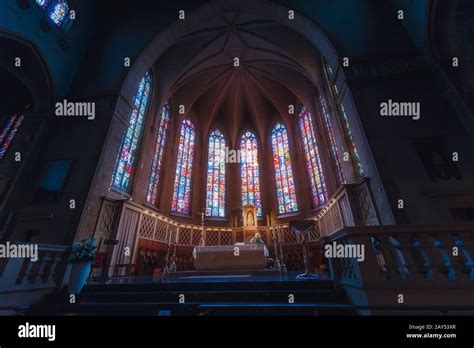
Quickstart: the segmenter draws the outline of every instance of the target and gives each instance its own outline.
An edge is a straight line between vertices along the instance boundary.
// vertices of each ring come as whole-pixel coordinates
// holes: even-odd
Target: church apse
[[[71,0],[8,0],[10,6],[0,5],[0,52],[0,81],[3,101],[0,105],[0,247],[8,242],[37,247],[39,260],[6,257],[0,265],[0,311],[34,314],[73,315],[229,315],[315,315],[472,314],[469,300],[473,287],[473,200],[472,109],[469,84],[454,68],[470,74],[469,59],[461,55],[460,39],[450,45],[437,43],[443,35],[462,35],[439,17],[445,5],[423,0],[414,8],[393,0],[387,8],[374,2],[346,3],[253,0],[150,2],[101,2],[96,7]],[[19,35],[2,11],[17,13],[25,25]],[[433,14],[427,34],[420,31],[421,7]],[[465,1],[458,1],[460,13],[473,11]],[[77,303],[66,301],[72,295]]]

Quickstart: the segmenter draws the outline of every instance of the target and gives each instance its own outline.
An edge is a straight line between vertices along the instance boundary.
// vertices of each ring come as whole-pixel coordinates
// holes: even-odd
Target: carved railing
[[[34,291],[38,291],[42,292],[51,290],[61,285],[66,268],[69,254],[67,246],[55,245],[50,245],[38,244],[38,259],[34,262],[29,258],[6,258],[1,260],[0,271],[0,306],[11,305],[15,305],[15,300],[8,300],[10,294],[15,292],[28,291],[31,296],[30,304],[37,300],[34,295]],[[22,304],[27,304],[28,300],[22,297]]]
[[[359,262],[355,257],[339,257],[329,258],[332,275],[337,282],[341,284],[369,288],[397,287],[401,289],[407,286],[416,288],[425,287],[461,288],[464,283],[474,287],[474,224],[454,224],[452,225],[405,225],[358,227],[347,227],[326,238],[326,243],[332,245],[345,245],[349,247],[363,246],[364,250],[363,261]]]
[[[340,230],[345,227],[356,226],[362,226],[379,225],[379,218],[375,207],[367,180],[365,180],[359,183],[346,184],[341,187],[317,216],[313,218],[317,226],[316,230],[320,237],[328,236]]]
[[[180,246],[195,246],[200,244],[201,239],[204,239],[205,245],[215,246],[220,245],[230,245],[244,241],[244,235],[242,227],[203,227],[199,225],[179,223],[159,213],[143,209],[139,209],[134,203],[124,202],[125,206],[135,210],[141,214],[138,230],[137,238],[149,240]],[[378,219],[367,181],[361,183],[344,185],[316,217],[312,218],[316,223],[316,227],[309,237],[309,241],[317,241],[322,237],[328,236],[345,227],[357,225],[378,225]],[[276,233],[276,240],[284,244],[300,244],[300,235],[289,231],[288,224],[280,224],[275,226],[259,226],[258,230],[267,245],[272,245],[274,240],[273,233]]]
[[[110,222],[108,217],[117,216],[118,211],[131,211],[139,215],[133,259],[137,257],[137,246],[140,240],[148,240],[165,244],[169,246],[167,254],[174,257],[181,252],[177,247],[192,247],[203,244],[209,246],[218,246],[233,245],[239,242],[244,242],[245,236],[243,227],[212,227],[193,224],[180,223],[153,210],[147,209],[133,202],[127,201],[119,201],[119,208],[116,201],[109,204],[108,210],[104,210],[103,219],[106,223],[101,229],[104,241],[115,234],[111,230],[111,226],[120,226],[120,223],[114,224]],[[378,219],[367,181],[343,185],[317,216],[312,218],[315,222],[315,229],[307,236],[310,242],[318,243],[321,237],[329,236],[347,226],[378,224]],[[270,226],[258,226],[257,230],[270,250],[278,250],[273,247],[275,243],[289,247],[295,254],[297,249],[290,246],[301,244],[301,235],[290,231],[287,223]],[[189,253],[189,249],[184,249],[184,253]],[[295,256],[298,260],[300,255]]]

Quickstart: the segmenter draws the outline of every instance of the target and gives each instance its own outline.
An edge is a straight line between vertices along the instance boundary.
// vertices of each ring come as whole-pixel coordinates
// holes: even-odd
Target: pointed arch
[[[184,119],[181,124],[179,142],[177,163],[176,167],[174,187],[171,211],[177,213],[185,214],[189,215],[191,212],[191,197],[192,175],[194,155],[196,143],[195,127],[190,119]]]
[[[250,131],[246,131],[241,137],[240,141],[241,161],[241,182],[242,202],[242,206],[249,204],[251,204],[255,206],[257,210],[257,216],[262,217],[262,206],[260,188],[260,176],[258,156],[258,144],[257,139],[254,133]]]
[[[275,125],[272,131],[271,136],[274,172],[276,189],[277,206],[279,215],[289,214],[298,212],[298,207],[295,188],[289,143],[288,133],[284,125],[280,122]]]
[[[4,125],[2,130],[0,134],[0,159],[2,159],[11,145],[13,141],[15,136],[19,129],[23,121],[24,117],[22,114],[16,114],[8,119]]]
[[[327,191],[319,151],[317,144],[316,134],[312,115],[304,105],[298,116],[297,121],[301,139],[305,160],[307,176],[308,176],[312,203],[312,207],[316,208],[327,202]]]
[[[156,204],[159,185],[160,181],[161,171],[165,146],[168,134],[168,132],[171,116],[171,109],[168,103],[165,103],[161,110],[158,125],[155,149],[151,167],[150,175],[147,187],[147,193],[146,198],[147,202],[153,205]]]
[[[225,164],[226,140],[223,134],[219,129],[216,129],[210,133],[209,138],[207,173],[206,196],[206,216],[217,217],[225,217],[225,192],[226,188],[225,183],[225,170],[226,166]]]
[[[353,133],[344,107],[341,102],[340,106],[342,121],[346,136],[348,138],[349,144],[351,148],[351,152],[355,170],[358,176],[364,175],[364,170],[359,154]]]
[[[117,158],[112,180],[112,187],[124,192],[128,192],[140,144],[141,137],[143,132],[143,126],[149,103],[152,87],[152,82],[151,73],[147,72],[140,82],[133,100],[133,109],[129,119],[128,126],[123,136],[119,154]]]
[[[328,108],[325,100],[322,94],[319,99],[323,121],[324,126],[330,142],[331,150],[332,157],[336,167],[337,177],[339,184],[345,183],[343,172],[341,164],[335,136]]]

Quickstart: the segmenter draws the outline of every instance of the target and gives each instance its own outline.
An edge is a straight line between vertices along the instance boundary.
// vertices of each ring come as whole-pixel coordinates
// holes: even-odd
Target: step
[[[79,296],[80,303],[93,302],[134,302],[132,303],[153,301],[158,302],[177,302],[182,294],[187,302],[238,302],[242,301],[253,302],[266,302],[271,301],[284,302],[288,301],[289,294],[292,294],[297,302],[327,301],[336,301],[345,299],[345,295],[339,292],[326,290],[282,290],[260,291],[253,290],[249,291],[238,291],[234,290],[224,291],[181,291],[137,292],[123,292],[115,291],[86,293]]]
[[[259,291],[272,290],[335,290],[334,283],[328,280],[310,281],[289,281],[239,282],[191,282],[167,283],[169,282],[118,284],[101,284],[85,285],[82,294],[95,292],[126,291],[138,292],[155,291],[205,291],[211,289],[217,291],[240,290],[255,290]]]
[[[312,303],[297,303],[293,304],[283,303],[250,303],[246,302],[236,303],[189,303],[185,304],[167,303],[90,303],[78,305],[67,305],[64,312],[68,315],[102,315],[119,316],[123,315],[132,316],[158,316],[160,312],[170,312],[172,316],[207,315],[264,315],[268,314],[275,315],[328,315],[353,314],[354,312],[351,305],[340,303],[326,303],[322,302]]]

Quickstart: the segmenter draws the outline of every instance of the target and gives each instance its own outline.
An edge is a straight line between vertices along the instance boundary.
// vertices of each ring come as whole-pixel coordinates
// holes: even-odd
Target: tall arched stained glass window
[[[344,106],[340,103],[342,119],[345,131],[348,139],[350,143],[351,149],[352,158],[354,162],[357,175],[361,176],[364,172],[364,169],[361,162],[360,158],[355,141],[349,122],[348,118],[345,111]]]
[[[316,208],[327,201],[327,192],[318,148],[316,138],[316,136],[313,119],[312,115],[305,106],[303,107],[299,115],[297,120],[302,142],[306,164],[307,173],[309,178],[310,188],[313,208]]]
[[[131,176],[133,171],[137,153],[142,133],[144,120],[150,98],[152,85],[151,75],[148,71],[140,82],[136,93],[133,100],[133,109],[129,119],[128,127],[123,136],[121,145],[112,180],[112,186],[117,189],[125,192],[128,190]]]
[[[340,162],[336,141],[327,105],[325,99],[320,95],[320,104],[322,111],[324,125],[330,141],[331,149],[332,156],[336,166],[337,174],[337,178],[339,183],[344,183],[343,173],[342,168]]]
[[[10,117],[4,126],[0,135],[0,159],[2,159],[11,145],[15,136],[19,129],[23,121],[24,117],[23,115],[15,115]]]
[[[195,131],[193,123],[188,119],[184,119],[181,125],[176,169],[174,187],[174,191],[171,209],[173,212],[185,214],[190,214],[191,210],[191,192],[192,176],[193,162],[195,147]]]
[[[170,107],[167,102],[162,108],[160,114],[159,124],[158,125],[156,142],[153,160],[152,163],[150,175],[147,188],[147,194],[146,198],[148,203],[155,205],[157,199],[158,187],[160,178],[163,159],[163,155],[166,142],[167,136],[171,115],[171,111]]]
[[[226,142],[223,134],[218,130],[214,130],[209,137],[209,147],[207,171],[206,208],[206,216],[217,217],[225,217],[225,160]]]
[[[256,208],[258,217],[262,217],[262,210],[259,177],[258,146],[256,137],[253,132],[248,131],[243,134],[240,142],[241,160],[241,178],[242,200],[242,205],[253,204]]]
[[[298,211],[294,181],[289,146],[289,141],[287,131],[283,124],[277,123],[272,132],[271,136],[275,178],[278,210],[279,215],[293,213]]]
[[[65,22],[68,16],[70,9],[68,4],[67,1],[63,0],[55,0],[50,8],[49,12],[49,16],[57,26],[62,26]]]

